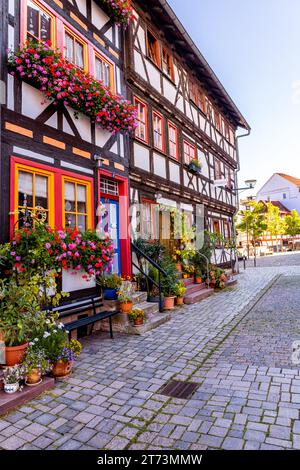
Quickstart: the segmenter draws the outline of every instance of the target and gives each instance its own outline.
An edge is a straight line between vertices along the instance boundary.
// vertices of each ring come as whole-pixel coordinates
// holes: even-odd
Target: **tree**
[[[259,238],[263,235],[267,228],[265,209],[265,205],[263,203],[255,201],[251,201],[248,205],[250,206],[250,210],[246,210],[240,211],[241,221],[237,225],[237,229],[245,233],[250,237],[254,249],[255,257],[256,255],[256,243]]]
[[[300,234],[300,216],[296,210],[292,210],[290,215],[285,216],[285,234],[290,236],[293,237]],[[293,250],[294,248],[294,237],[293,239]]]
[[[274,236],[275,236],[277,240],[280,235],[280,237],[282,241],[282,236],[285,232],[285,222],[280,216],[280,211],[278,207],[273,205],[271,202],[267,204],[267,212],[266,216],[267,224],[267,231],[271,234],[269,235]]]

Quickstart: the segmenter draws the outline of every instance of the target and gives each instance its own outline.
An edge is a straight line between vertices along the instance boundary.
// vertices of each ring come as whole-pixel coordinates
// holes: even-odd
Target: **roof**
[[[206,60],[187,32],[186,30],[166,0],[147,0],[147,3],[143,0],[136,0],[142,9],[147,9],[149,13],[152,13],[156,21],[160,23],[160,28],[164,30],[166,37],[170,43],[176,45],[176,49],[180,55],[186,59],[190,66],[196,73],[199,78],[207,87],[212,93],[214,97],[221,107],[225,108],[227,112],[236,124],[238,126],[246,129],[250,131],[250,126],[235,104]]]
[[[263,201],[263,202],[267,203],[271,202],[272,204],[273,205],[279,208],[280,212],[285,212],[290,213],[290,210],[285,206],[284,205],[281,201],[275,201],[271,200],[273,201]]]
[[[283,173],[275,173],[278,175],[287,180],[298,187],[300,187],[300,179],[289,175],[287,175]]]

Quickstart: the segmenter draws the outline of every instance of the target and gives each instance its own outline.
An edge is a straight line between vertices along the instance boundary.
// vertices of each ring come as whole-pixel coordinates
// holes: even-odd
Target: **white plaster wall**
[[[109,20],[109,18],[99,6],[93,1],[92,4],[92,23],[99,29],[101,29]]]
[[[137,36],[139,40],[139,45],[137,40],[136,38],[135,44],[138,48],[140,46],[144,54],[146,54],[146,42],[145,29],[140,26],[138,29]]]
[[[88,141],[86,142],[91,142],[91,123],[89,117],[88,117],[81,113],[78,113],[78,118],[74,118],[74,111],[71,107],[66,107],[69,112],[70,115],[82,139]]]
[[[161,177],[166,178],[166,161],[165,157],[155,153],[153,153],[153,157],[154,171],[155,174]]]
[[[150,83],[157,91],[161,92],[161,86],[160,77],[160,73],[150,61],[146,59],[147,69],[149,77]]]
[[[145,80],[147,80],[147,77],[143,63],[141,55],[136,51],[134,51],[134,67],[136,72]]]
[[[79,11],[85,16],[87,15],[86,8],[86,0],[76,0],[76,2],[78,6]]]
[[[177,90],[175,86],[167,79],[163,77],[163,84],[164,96],[172,103],[176,102],[175,101]]]
[[[14,76],[13,76],[9,74],[7,76],[7,105],[8,109],[14,110]]]
[[[135,166],[142,169],[146,171],[150,171],[150,165],[149,150],[142,146],[137,143],[134,143],[134,160]]]
[[[24,82],[22,82],[22,114],[34,119],[50,104],[50,101],[46,101],[46,103],[42,104],[46,97],[38,90]]]
[[[174,163],[170,161],[169,164],[170,180],[175,182],[179,184],[180,182],[180,166],[175,163]]]

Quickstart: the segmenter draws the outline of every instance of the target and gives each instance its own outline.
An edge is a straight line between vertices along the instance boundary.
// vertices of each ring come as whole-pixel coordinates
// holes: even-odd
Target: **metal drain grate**
[[[174,398],[185,399],[189,399],[196,390],[197,389],[199,384],[194,383],[190,382],[184,382],[180,381],[172,380],[164,387],[162,389],[160,393],[163,395],[169,396]]]

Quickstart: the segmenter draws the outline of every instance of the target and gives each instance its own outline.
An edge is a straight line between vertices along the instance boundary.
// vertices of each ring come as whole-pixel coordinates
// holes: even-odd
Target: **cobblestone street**
[[[300,370],[291,362],[292,342],[300,337],[300,288],[300,255],[293,255],[290,259],[294,265],[263,267],[242,271],[237,285],[192,306],[186,306],[174,313],[171,321],[142,337],[118,335],[111,341],[106,333],[94,335],[84,340],[84,350],[70,379],[59,383],[55,389],[0,419],[0,448],[7,449],[287,449],[300,449]],[[160,389],[172,378],[195,382],[200,385],[190,400],[173,399],[160,394]]]

